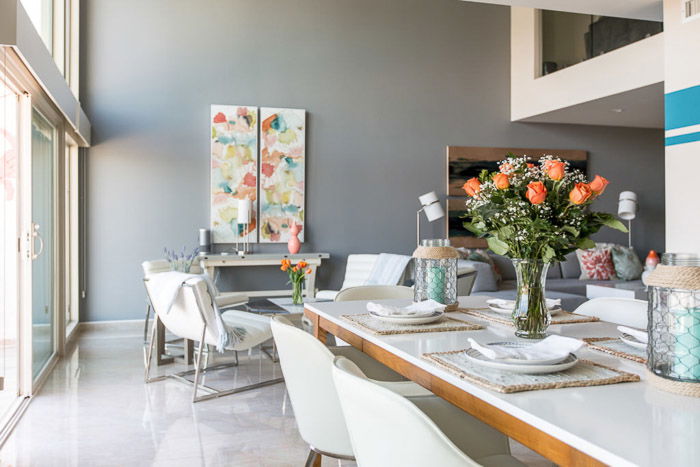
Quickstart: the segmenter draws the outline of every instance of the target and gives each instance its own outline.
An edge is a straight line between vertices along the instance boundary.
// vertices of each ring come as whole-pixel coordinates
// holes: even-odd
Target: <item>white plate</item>
[[[633,336],[629,334],[625,333],[621,333],[619,337],[622,342],[632,347],[646,350],[647,344],[639,340]]]
[[[494,360],[482,355],[483,357],[488,360],[511,364],[522,365],[550,365],[560,363],[565,360],[569,356],[562,358],[556,358],[533,360],[528,360],[513,358],[507,358]],[[503,341],[499,342],[491,342],[485,345],[490,346],[495,345],[513,348],[524,348],[533,345],[529,343],[514,341]]]
[[[526,364],[521,362],[517,363],[509,363],[499,360],[493,360],[489,359],[474,349],[470,348],[465,351],[466,357],[473,363],[482,366],[490,368],[514,373],[529,374],[542,374],[560,372],[569,369],[578,363],[577,355],[571,354],[562,361],[554,364]]]
[[[394,324],[402,324],[409,325],[426,324],[434,322],[440,319],[444,315],[444,311],[435,311],[432,315],[424,316],[412,316],[408,315],[404,316],[398,315],[383,316],[374,312],[370,312],[371,316],[377,319]]]
[[[489,304],[488,307],[491,311],[493,311],[497,313],[511,315],[513,311],[512,309],[503,308],[493,305]],[[563,311],[561,308],[557,308],[553,309],[549,310],[551,316],[557,315],[558,314]]]

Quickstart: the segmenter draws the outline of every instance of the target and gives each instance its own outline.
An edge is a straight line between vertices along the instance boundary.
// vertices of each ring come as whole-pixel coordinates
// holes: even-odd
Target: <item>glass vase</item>
[[[292,290],[292,301],[294,305],[301,305],[303,302],[303,280],[296,282],[292,282],[293,289]]]
[[[547,273],[550,263],[546,263],[540,260],[522,259],[512,259],[516,271],[517,287],[517,294],[515,306],[512,317],[516,329],[515,336],[531,339],[540,339],[544,338],[551,321],[551,317],[545,301],[545,286]]]

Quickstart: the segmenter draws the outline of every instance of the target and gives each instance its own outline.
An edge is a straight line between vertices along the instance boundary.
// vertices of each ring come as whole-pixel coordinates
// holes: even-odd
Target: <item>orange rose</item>
[[[301,268],[302,269],[307,267],[308,265],[308,263],[304,261],[300,261],[298,264],[299,268]]]
[[[310,274],[312,273],[312,269],[310,268],[308,268],[305,272],[307,273],[305,274]]]
[[[603,193],[606,187],[609,183],[609,181],[600,175],[596,175],[593,180],[588,184],[592,192],[597,196]]]
[[[564,178],[565,172],[565,163],[561,161],[553,160],[549,160],[544,162],[543,168],[548,177],[553,180],[558,181]]]
[[[569,198],[571,202],[576,205],[580,205],[584,203],[589,200],[592,195],[592,191],[589,185],[581,182],[576,184],[569,194]]]
[[[529,168],[534,168],[534,164],[533,163],[529,163],[528,161],[527,166]]]
[[[545,201],[547,194],[547,190],[545,186],[542,182],[530,182],[527,186],[526,198],[533,204],[538,205]]]
[[[510,184],[508,175],[507,175],[503,173],[497,173],[492,178],[495,185],[497,189],[501,190],[509,188]]]
[[[281,270],[286,272],[289,268],[287,265],[282,265],[280,268]]]
[[[463,188],[467,195],[473,197],[479,192],[481,188],[481,184],[478,179],[474,177],[470,179],[464,184],[462,188]]]
[[[298,266],[294,266],[292,269],[293,272],[297,272],[299,271],[299,267]]]

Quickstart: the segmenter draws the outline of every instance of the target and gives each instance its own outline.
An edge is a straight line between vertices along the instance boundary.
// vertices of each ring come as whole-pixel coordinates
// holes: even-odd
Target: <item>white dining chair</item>
[[[521,462],[511,456],[508,440],[506,436],[441,399],[420,397],[406,398],[368,379],[359,367],[347,358],[335,357],[332,373],[352,445],[358,465],[364,467],[406,467],[439,466],[443,467],[484,466],[524,466]]]
[[[406,380],[390,369],[353,347],[327,347],[308,333],[296,327],[283,316],[274,316],[271,324],[282,370],[300,434],[310,447],[307,465],[313,465],[319,455],[338,459],[353,460],[354,456],[335,388],[331,376],[333,360],[337,355],[342,355],[352,360],[370,377],[381,382],[382,385],[407,396],[427,396],[431,393],[415,383]]]
[[[248,295],[237,293],[231,293],[221,294],[216,288],[215,284],[212,282],[215,292],[215,298],[217,305],[220,309],[224,309],[242,305],[248,302]],[[156,260],[149,260],[142,263],[143,276],[145,280],[154,274],[172,271],[171,263],[165,259],[158,259]],[[146,311],[144,327],[144,342],[148,341],[148,328],[152,306],[147,294],[146,303]],[[193,263],[190,269],[190,273],[195,274],[204,274],[203,270],[198,264]]]
[[[612,323],[642,329],[647,329],[648,316],[647,318],[648,302],[641,300],[616,297],[603,297],[592,299],[584,303],[577,308],[574,313],[587,316],[596,317],[604,321]]]
[[[386,299],[414,299],[414,291],[411,287],[401,286],[390,286],[380,285],[378,286],[370,285],[368,286],[358,286],[347,288],[342,290],[335,296],[334,301],[338,302],[343,301],[375,300]]]
[[[326,300],[334,300],[337,294],[343,290],[352,287],[362,286],[366,284],[371,275],[376,263],[379,258],[379,254],[350,254],[347,257],[344,279],[340,290],[321,290],[316,294],[316,298]],[[403,275],[396,284],[387,284],[390,285],[401,285],[409,274],[410,266],[410,262]]]
[[[152,326],[151,335],[145,361],[145,382],[150,383],[168,378],[172,378],[182,382],[193,384],[192,402],[197,402],[240,392],[282,382],[284,378],[275,378],[228,390],[216,390],[200,384],[201,376],[215,370],[238,365],[238,352],[251,349],[264,343],[272,338],[269,317],[237,310],[220,311],[213,300],[210,290],[211,285],[201,276],[184,274],[172,271],[149,277],[145,282],[147,291],[156,316],[171,333],[180,338],[198,341],[198,345],[194,361],[195,369],[156,377],[150,377],[150,370],[157,326]],[[217,347],[221,350],[236,351],[236,362],[208,367],[204,357],[204,346]],[[181,281],[180,286],[175,294],[162,290],[172,278]],[[223,349],[221,349],[224,335],[231,336]],[[194,380],[190,381],[184,377],[194,374]],[[200,389],[208,393],[200,397]],[[207,361],[210,352],[206,352]],[[262,359],[263,352],[259,352]]]

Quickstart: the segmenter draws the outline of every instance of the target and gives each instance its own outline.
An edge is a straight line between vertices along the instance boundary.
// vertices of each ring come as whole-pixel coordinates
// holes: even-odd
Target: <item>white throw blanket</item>
[[[620,332],[625,333],[632,336],[642,343],[648,343],[648,333],[637,329],[624,326],[618,326],[617,328]]]
[[[406,307],[398,307],[372,302],[367,303],[367,310],[383,316],[405,316],[418,317],[431,315],[436,311],[443,311],[446,306],[434,300],[428,300],[415,303]]]
[[[561,358],[563,360],[571,353],[577,350],[584,344],[582,340],[556,335],[551,335],[539,342],[530,346],[521,348],[515,348],[498,345],[482,345],[471,338],[468,339],[472,347],[488,358],[495,360],[504,359],[539,360],[545,360]]]
[[[228,327],[224,322],[219,309],[214,298],[215,294],[215,288],[209,279],[205,275],[190,274],[174,271],[152,274],[149,278],[149,293],[156,313],[169,313],[172,307],[179,298],[184,285],[194,285],[199,281],[205,281],[211,299],[211,304],[213,311],[213,316],[205,316],[207,326],[214,326],[217,332],[218,339],[216,347],[217,351],[222,352],[227,346],[239,343],[246,336],[246,329],[238,327],[234,328]]]
[[[365,284],[366,285],[397,285],[403,275],[406,268],[411,259],[410,256],[391,254],[381,253],[375,263]]]

